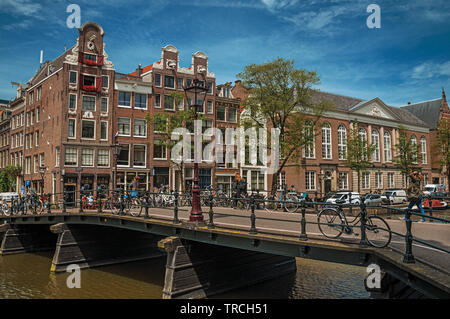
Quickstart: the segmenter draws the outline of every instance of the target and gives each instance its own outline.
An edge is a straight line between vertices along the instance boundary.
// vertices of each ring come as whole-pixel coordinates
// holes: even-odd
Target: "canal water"
[[[101,299],[105,298],[112,299],[118,298],[123,299],[161,299],[165,268],[165,258],[81,270],[81,288],[69,289],[66,284],[69,273],[54,274],[49,272],[53,253],[48,251],[43,253],[23,254],[0,257],[0,298],[57,298],[68,299],[72,298]],[[284,299],[288,298],[297,299],[313,298],[336,299],[346,298],[359,299],[367,299],[370,295],[365,291],[363,281],[366,274],[366,268],[297,258],[297,272],[283,277],[250,287],[236,290],[218,295],[213,298],[273,298]]]

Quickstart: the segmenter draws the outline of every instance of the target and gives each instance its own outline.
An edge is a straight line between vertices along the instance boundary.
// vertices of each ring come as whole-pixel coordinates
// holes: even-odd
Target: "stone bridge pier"
[[[177,298],[181,299],[204,298],[238,288],[248,286],[279,277],[296,271],[295,258],[233,248],[183,240],[173,235],[158,242],[159,248],[167,253],[167,259],[163,298],[168,299]]]

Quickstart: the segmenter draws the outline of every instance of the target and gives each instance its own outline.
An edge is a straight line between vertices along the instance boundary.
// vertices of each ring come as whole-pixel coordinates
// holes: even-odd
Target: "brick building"
[[[9,100],[0,100],[0,169],[2,169],[9,165],[9,147],[10,129],[10,125],[11,111],[9,105]]]
[[[313,147],[307,150],[303,150],[303,156],[299,164],[290,163],[285,166],[280,177],[280,184],[294,185],[298,191],[323,194],[333,191],[353,189],[358,190],[356,171],[352,172],[345,164],[346,139],[349,133],[351,121],[357,120],[360,126],[360,134],[366,138],[369,144],[374,142],[377,146],[372,159],[372,165],[361,175],[361,192],[363,193],[383,190],[389,188],[406,188],[406,180],[392,160],[397,155],[395,145],[399,138],[399,129],[402,127],[406,129],[408,137],[414,140],[421,145],[423,160],[418,164],[424,174],[425,182],[431,181],[431,155],[430,130],[427,124],[420,119],[404,109],[388,106],[378,98],[363,100],[325,92],[315,91],[312,98],[317,101],[325,100],[330,102],[336,107],[332,110],[325,112],[320,120],[321,132],[315,139]],[[233,89],[233,94],[244,100],[248,94],[238,81]],[[266,185],[271,185],[273,175],[263,177],[267,180]],[[262,169],[260,174],[265,174]]]

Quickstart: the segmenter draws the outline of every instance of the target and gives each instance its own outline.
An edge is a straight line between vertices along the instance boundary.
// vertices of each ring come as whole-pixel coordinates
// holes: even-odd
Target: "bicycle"
[[[318,225],[321,232],[325,237],[332,238],[339,238],[344,232],[347,234],[353,234],[358,235],[354,232],[353,228],[359,224],[360,224],[362,216],[362,210],[349,222],[344,212],[342,206],[336,205],[332,205],[321,210],[318,214]],[[392,234],[389,226],[383,218],[373,215],[368,215],[365,228],[366,230],[366,237],[369,244],[374,247],[379,248],[384,248],[389,244],[392,238]],[[335,204],[341,204],[345,202],[342,200],[338,200]]]
[[[266,198],[266,202],[264,206],[265,210],[270,213],[275,212],[279,208],[283,209],[286,212],[293,213],[297,211],[301,205],[301,200],[292,185],[291,187],[291,191],[287,193],[287,185],[284,185],[280,192],[280,199],[277,194],[273,195],[268,195]]]

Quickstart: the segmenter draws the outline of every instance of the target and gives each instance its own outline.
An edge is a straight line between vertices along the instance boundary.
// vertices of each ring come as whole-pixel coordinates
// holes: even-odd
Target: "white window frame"
[[[102,141],[107,141],[108,139],[109,123],[108,121],[100,121],[100,139]],[[102,123],[106,123],[106,138],[104,139],[102,139],[101,131],[102,129],[102,125],[101,125]]]
[[[316,172],[314,171],[306,171],[305,174],[305,189],[308,191],[312,191],[316,190],[317,187],[316,182]],[[309,189],[308,187],[309,185]],[[311,187],[312,186],[314,187]]]
[[[166,77],[172,77],[173,79],[174,85],[175,86],[171,87],[166,86],[166,83],[164,83],[164,87],[165,89],[174,90],[176,89],[176,86],[175,81],[176,77],[172,75],[164,74],[164,82],[167,82],[165,81]]]
[[[76,139],[77,133],[76,135],[77,129],[76,130],[77,126],[77,119],[75,118],[68,118],[68,124],[67,129],[68,129],[67,133],[68,139]],[[70,137],[69,134],[69,123],[72,119],[75,122],[74,127],[74,137]]]
[[[81,130],[80,137],[82,140],[95,140],[96,138],[96,122],[97,121],[93,120],[82,119],[81,122],[81,128],[80,126]],[[93,138],[89,138],[83,137],[83,122],[88,122],[86,121],[94,122],[94,136]]]
[[[326,159],[328,160],[332,159],[332,144],[331,133],[332,133],[331,129],[331,125],[329,123],[325,123],[322,127],[322,159]],[[329,153],[329,158],[328,156]]]
[[[155,87],[161,88],[162,86],[162,74],[160,73],[156,73],[155,71],[155,79],[154,84],[155,82]],[[159,81],[160,85],[157,85],[156,82],[156,76],[159,75]]]
[[[346,160],[347,156],[347,130],[345,126],[346,125],[340,124],[338,127],[338,156],[339,160]]]
[[[72,85],[78,85],[78,71],[70,70],[69,71],[69,84]],[[71,83],[70,80],[70,73],[72,72],[76,74],[75,79],[75,83]]]
[[[383,144],[384,154],[383,152],[384,158],[384,162],[392,162],[392,147],[391,143],[392,143],[391,135],[389,132],[385,131],[383,137]],[[389,143],[387,143],[387,138],[388,140]]]
[[[138,168],[145,168],[147,164],[147,145],[145,144],[133,144],[133,162],[132,166]],[[144,164],[143,166],[139,165],[135,165],[134,163],[135,159],[134,146],[144,146],[145,151],[144,160]]]
[[[421,144],[421,150],[422,164],[427,164],[427,142],[425,136],[421,136],[420,140]],[[425,184],[426,186],[426,183]]]
[[[362,172],[362,189],[370,189],[370,172]]]
[[[109,98],[107,97],[101,97],[100,100],[100,112],[104,114],[107,114],[109,111]],[[106,99],[106,105],[107,109],[106,112],[102,111],[102,100],[105,99]]]
[[[375,162],[380,162],[380,138],[378,130],[374,129],[373,129],[371,133],[371,143],[376,146],[372,155],[372,160]],[[376,143],[373,142],[376,140]]]
[[[134,96],[134,108],[140,110],[147,110],[148,108],[148,95],[144,93],[136,93],[135,91]],[[143,107],[136,107],[136,96],[137,94],[142,95],[143,95],[147,98],[146,99],[145,107],[141,108]]]
[[[155,143],[153,143],[153,147],[158,146],[159,146],[163,147],[165,155],[165,159],[164,157],[162,158],[156,158],[154,152],[154,148],[153,151],[153,159],[156,160],[167,160],[167,148],[163,145],[158,145]],[[158,140],[159,142],[159,139],[155,139]]]
[[[110,83],[109,76],[107,75],[101,75],[101,88],[106,90],[109,89],[109,83]],[[107,83],[108,85],[105,87],[103,87],[103,77],[106,77],[108,82]]]
[[[67,167],[77,167],[78,165],[78,148],[74,147],[65,147],[64,150],[64,166]],[[67,165],[66,162],[66,150],[68,149],[75,149],[76,151],[76,164],[74,165]]]
[[[95,95],[93,95],[83,94],[82,97],[82,103],[81,110],[84,112],[95,112],[96,110],[96,104],[97,99]],[[83,100],[85,96],[92,97],[94,98],[94,110],[84,110],[83,107]]]
[[[117,124],[119,135],[117,136],[120,136],[131,137],[131,133],[132,129],[131,124],[131,118],[127,117],[118,117],[117,120]],[[129,135],[120,133],[119,126],[119,119],[128,119],[129,121]]]
[[[131,149],[130,143],[121,143],[119,144],[122,149],[122,145],[128,145],[128,165],[125,165],[117,164],[117,167],[130,167],[131,165],[131,153],[130,149]],[[118,160],[118,157],[117,158]]]
[[[110,166],[110,151],[107,149],[100,149],[102,148],[98,149],[97,150],[96,164],[98,168],[109,168]],[[100,151],[106,151],[108,154],[108,165],[106,166],[100,166],[99,164],[99,160],[98,162]]]
[[[132,107],[132,100],[133,96],[132,92],[126,91],[118,91],[118,107],[123,108],[127,108],[131,109]],[[129,93],[130,95],[129,104],[130,104],[129,106],[123,105],[120,104],[120,99],[119,97],[121,92],[124,93]]]
[[[383,173],[381,172],[376,172],[375,175],[375,188],[378,189],[383,189]]]
[[[74,111],[78,110],[77,109],[77,94],[71,93],[69,93],[68,104],[68,110],[73,112]],[[70,108],[70,96],[75,96],[75,108],[73,109]]]
[[[161,94],[157,93],[155,93],[154,104],[154,108],[159,108],[160,110],[161,106]],[[159,105],[156,104],[156,96],[159,96]]]
[[[339,179],[338,186],[339,184],[339,189],[344,190],[348,189],[348,172],[339,172]],[[345,176],[345,178],[342,178],[342,176]]]
[[[148,131],[147,125],[147,121],[144,119],[138,118],[134,118],[133,121],[133,137],[140,138],[147,138],[147,129]],[[143,121],[144,121],[145,131],[145,135],[141,136],[142,135],[136,135],[135,132],[135,122],[136,120]]]
[[[95,167],[95,149],[91,148],[82,148],[81,151],[81,165],[79,166],[84,167]],[[83,151],[86,150],[92,151],[92,165],[84,165],[83,162]]]

